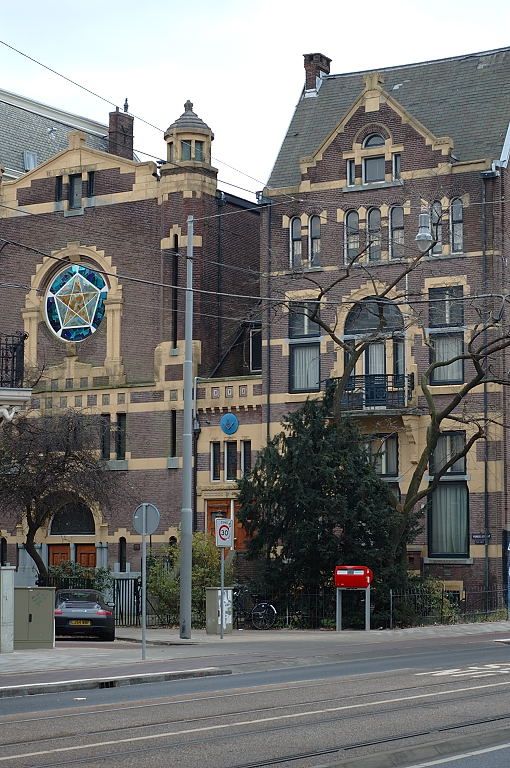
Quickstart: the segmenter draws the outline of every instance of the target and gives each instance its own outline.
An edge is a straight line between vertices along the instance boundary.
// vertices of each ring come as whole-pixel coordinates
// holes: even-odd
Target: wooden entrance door
[[[214,537],[215,534],[215,518],[220,517],[231,518],[231,499],[222,499],[220,500],[209,500],[207,503],[207,532]],[[245,551],[247,547],[247,535],[245,530],[240,523],[237,516],[239,506],[238,502],[234,502],[234,549],[239,552]]]
[[[70,544],[53,544],[48,546],[49,554],[49,566],[57,566],[64,562],[70,561]]]
[[[96,568],[96,548],[94,544],[76,544],[76,562],[85,567]]]

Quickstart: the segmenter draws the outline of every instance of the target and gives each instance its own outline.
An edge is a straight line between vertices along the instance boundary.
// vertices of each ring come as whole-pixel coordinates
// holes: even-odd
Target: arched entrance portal
[[[60,500],[60,504],[52,519],[49,532],[51,536],[61,536],[66,538],[95,536],[95,523],[93,515],[89,507],[79,499],[67,499],[64,501]],[[82,542],[74,544],[74,554],[71,550],[71,544],[66,542],[49,545],[49,565],[54,566],[70,560],[74,560],[84,567],[96,567],[96,548],[94,543],[86,543]]]

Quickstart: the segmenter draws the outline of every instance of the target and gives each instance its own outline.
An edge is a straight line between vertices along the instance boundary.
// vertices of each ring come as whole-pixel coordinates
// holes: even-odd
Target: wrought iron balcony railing
[[[11,388],[19,388],[23,387],[24,372],[24,343],[27,335],[23,333],[11,335],[0,335],[0,387]]]
[[[414,374],[393,375],[389,374],[368,374],[360,376],[352,376],[349,380],[342,399],[342,406],[345,410],[400,409],[408,406],[414,387]]]

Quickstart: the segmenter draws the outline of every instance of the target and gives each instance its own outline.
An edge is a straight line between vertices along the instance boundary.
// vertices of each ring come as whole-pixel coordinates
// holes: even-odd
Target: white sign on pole
[[[215,518],[215,531],[216,545],[217,547],[230,548],[233,546],[233,521],[229,518]]]

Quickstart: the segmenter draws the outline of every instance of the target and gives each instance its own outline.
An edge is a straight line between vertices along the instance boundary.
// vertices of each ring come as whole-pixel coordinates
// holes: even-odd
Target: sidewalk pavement
[[[216,635],[207,635],[204,630],[193,630],[191,639],[180,639],[178,629],[156,628],[147,630],[147,659],[141,660],[141,629],[137,627],[129,628],[117,628],[117,642],[103,643],[99,641],[57,641],[55,648],[46,650],[26,650],[0,655],[0,697],[54,691],[112,687],[151,681],[232,673],[229,667],[243,662],[248,651],[253,663],[270,663],[276,659],[297,658],[323,657],[336,654],[340,648],[366,646],[431,638],[445,638],[459,636],[498,634],[497,640],[510,642],[510,622],[504,622],[431,626],[397,630],[349,631],[340,632],[315,630],[237,630],[221,639]]]

